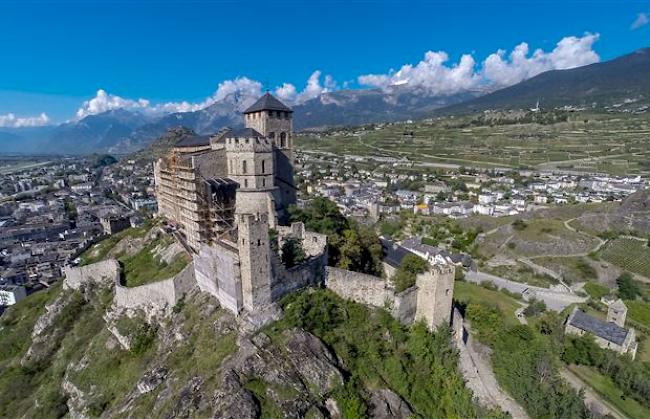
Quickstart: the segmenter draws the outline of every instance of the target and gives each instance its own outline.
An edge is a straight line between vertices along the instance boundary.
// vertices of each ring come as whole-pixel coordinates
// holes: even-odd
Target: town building
[[[0,306],[9,306],[15,304],[26,297],[26,292],[25,287],[18,285],[0,285]]]

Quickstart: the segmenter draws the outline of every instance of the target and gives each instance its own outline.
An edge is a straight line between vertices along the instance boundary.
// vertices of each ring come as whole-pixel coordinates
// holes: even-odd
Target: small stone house
[[[602,348],[612,350],[621,354],[630,354],[633,360],[635,358],[638,346],[633,328],[626,329],[624,326],[627,309],[621,299],[611,303],[608,309],[607,321],[605,321],[592,317],[576,307],[566,321],[565,334],[572,334],[581,336],[587,333],[592,334],[597,344]]]

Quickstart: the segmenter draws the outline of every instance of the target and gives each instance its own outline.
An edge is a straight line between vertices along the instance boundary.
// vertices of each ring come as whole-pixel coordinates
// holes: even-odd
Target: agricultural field
[[[647,241],[643,241],[631,238],[624,238],[619,238],[607,243],[600,253],[600,257],[604,260],[609,262],[623,269],[642,276],[646,278],[650,278],[650,247],[647,246]]]
[[[516,221],[509,225],[502,226],[490,234],[486,234],[479,242],[479,251],[482,256],[489,258],[499,254],[512,258],[525,257],[557,256],[562,257],[587,255],[598,243],[598,239],[569,229],[565,225],[561,220],[542,218],[537,218],[524,221]]]
[[[588,113],[568,113],[566,121],[552,124],[516,123],[498,125],[477,121],[476,116],[445,118],[428,122],[399,123],[377,127],[371,126],[354,130],[339,130],[323,135],[305,134],[297,136],[297,147],[301,152],[354,156],[363,156],[371,158],[402,160],[423,168],[453,168],[461,166],[487,168],[515,168],[528,167],[542,170],[559,169],[578,171],[604,172],[614,174],[650,174],[650,151],[645,140],[650,133],[650,121],[647,115],[616,115]]]
[[[528,285],[548,288],[559,283],[558,280],[546,274],[536,272],[530,267],[517,261],[514,266],[508,266],[504,265],[491,268],[486,268],[482,270],[485,272],[514,281],[528,284]]]

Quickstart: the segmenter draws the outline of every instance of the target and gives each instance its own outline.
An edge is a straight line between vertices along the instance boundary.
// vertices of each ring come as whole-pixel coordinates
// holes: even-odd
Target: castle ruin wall
[[[65,276],[63,284],[64,288],[76,290],[85,285],[92,283],[110,286],[119,281],[121,269],[119,263],[114,259],[110,259],[83,266],[77,267],[65,266]]]
[[[194,256],[196,282],[201,290],[210,294],[219,300],[220,304],[234,313],[239,313],[243,306],[243,301],[241,289],[241,282],[238,253],[234,243],[230,246],[226,243],[218,243],[211,245],[202,245],[198,254]]]

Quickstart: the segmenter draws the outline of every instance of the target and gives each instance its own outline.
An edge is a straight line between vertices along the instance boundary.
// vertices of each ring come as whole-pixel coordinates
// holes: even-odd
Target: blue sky
[[[455,67],[463,54],[470,54],[478,72],[487,57],[503,48],[506,64],[511,50],[524,41],[529,45],[529,55],[538,48],[550,53],[563,38],[599,34],[587,45],[603,61],[650,44],[650,24],[643,24],[650,12],[650,1],[507,0],[497,1],[306,1],[288,0],[264,1],[76,0],[62,1],[0,0],[0,39],[4,40],[0,64],[0,116],[12,113],[18,118],[46,113],[51,123],[73,118],[83,101],[93,98],[101,87],[109,98],[146,99],[153,104],[185,101],[199,104],[215,93],[220,82],[245,76],[273,89],[287,82],[295,86],[296,92],[289,92],[296,101],[313,71],[320,70],[319,88],[359,87],[359,75],[382,74],[389,78],[362,87],[380,87],[399,80],[387,73],[408,63],[417,65],[428,51],[445,51],[448,55],[447,67]],[[421,72],[408,75],[410,82],[421,76]]]

